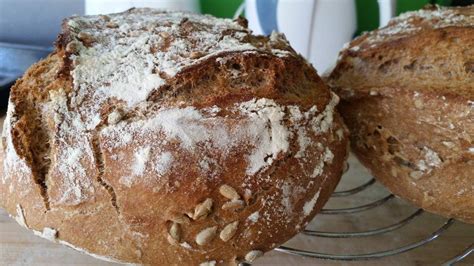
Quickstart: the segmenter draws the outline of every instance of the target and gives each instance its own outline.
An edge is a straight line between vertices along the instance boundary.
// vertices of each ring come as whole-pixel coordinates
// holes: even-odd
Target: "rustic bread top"
[[[112,97],[125,102],[131,107],[148,99],[153,91],[163,87],[179,73],[212,58],[234,52],[255,52],[273,54],[279,56],[287,56],[292,54],[292,50],[283,36],[274,33],[270,39],[252,36],[244,20],[236,21],[188,13],[173,12],[171,13],[143,8],[145,9],[132,9],[127,12],[102,16],[73,17],[66,20],[63,26],[63,32],[57,44],[59,49],[65,48],[67,59],[71,60],[71,74],[75,90],[79,92],[72,102],[79,105],[86,96],[94,98],[96,108]],[[87,127],[94,128],[99,122],[99,114],[94,106],[88,106],[91,116],[90,121],[86,121]]]
[[[459,7],[451,8],[436,6],[426,6],[425,8],[417,11],[408,12],[404,13],[399,16],[392,19],[391,20],[386,27],[365,34],[356,42],[351,44],[349,49],[355,51],[366,48],[371,47],[406,37],[415,35],[424,30],[440,29],[450,27],[472,27],[474,23],[474,8],[463,8]]]
[[[337,88],[352,88],[360,90],[377,87],[403,87],[415,90],[436,91],[442,91],[464,96],[470,99],[474,99],[474,6],[449,8],[436,6],[428,6],[421,10],[405,13],[391,20],[387,26],[364,34],[350,43],[341,53],[336,67],[329,77],[331,85]]]
[[[326,110],[331,112],[337,102],[336,98],[332,99],[327,91],[314,88],[324,86],[312,69],[291,48],[282,35],[273,34],[269,37],[253,36],[246,26],[245,20],[232,21],[188,13],[158,11],[151,9],[132,9],[122,13],[100,16],[73,17],[65,20],[62,33],[57,42],[58,54],[63,54],[63,65],[59,79],[70,79],[72,87],[61,87],[50,90],[45,103],[35,103],[42,117],[54,117],[54,122],[48,124],[56,135],[50,142],[58,153],[53,156],[48,179],[61,179],[48,186],[50,202],[60,204],[78,204],[93,194],[88,176],[103,172],[103,158],[96,154],[128,146],[132,141],[136,144],[142,140],[150,140],[157,136],[165,138],[164,146],[175,138],[186,152],[202,158],[203,169],[207,168],[206,152],[224,152],[230,148],[254,150],[248,157],[247,175],[253,175],[270,164],[288,150],[290,132],[283,125],[283,119],[302,119],[294,117],[284,117],[285,110],[278,104],[294,106],[299,113],[299,104],[307,113],[305,119],[309,119]],[[120,182],[129,186],[135,177],[144,173],[143,165],[149,159],[150,147],[145,145],[135,151],[136,166],[129,175],[122,178]],[[299,79],[299,84],[286,78],[277,67],[295,67],[301,74],[288,73],[289,79]],[[171,159],[164,156],[157,166],[158,172],[165,171]],[[268,134],[265,121],[271,122],[273,131]],[[254,66],[273,75],[255,71]],[[246,120],[242,116],[251,117],[251,122],[239,123]],[[262,125],[254,125],[255,119],[261,120]],[[212,169],[202,174],[207,175],[218,170]],[[228,79],[222,83],[224,71]]]

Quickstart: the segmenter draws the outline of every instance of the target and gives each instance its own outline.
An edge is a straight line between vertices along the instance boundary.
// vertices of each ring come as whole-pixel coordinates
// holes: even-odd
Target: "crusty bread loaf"
[[[148,9],[133,9],[126,12],[104,16],[73,17],[65,20],[54,52],[46,59],[31,67],[12,89],[3,135],[3,174],[0,181],[0,204],[21,224],[48,238],[103,258],[124,262],[163,265],[211,265],[250,261],[286,241],[300,231],[324,205],[340,178],[347,151],[348,135],[335,108],[339,98],[328,90],[313,68],[292,49],[282,35],[273,34],[269,37],[251,35],[244,20],[233,21],[186,13],[169,13]]]
[[[422,10],[406,13],[392,20],[386,27],[365,34],[351,42],[347,48],[342,51],[337,65],[328,78],[329,85],[342,97],[340,110],[350,130],[353,150],[374,175],[394,193],[431,212],[469,222],[474,224],[474,6],[462,8],[443,8],[436,6],[429,6]]]

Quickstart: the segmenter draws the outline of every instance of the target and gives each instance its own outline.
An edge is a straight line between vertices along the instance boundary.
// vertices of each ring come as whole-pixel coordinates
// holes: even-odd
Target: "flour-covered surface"
[[[2,145],[5,150],[5,153],[2,167],[7,171],[2,174],[0,178],[0,182],[5,185],[9,180],[11,176],[10,172],[21,172],[20,179],[15,182],[19,185],[25,185],[29,188],[32,184],[32,181],[25,177],[31,175],[31,170],[27,164],[26,160],[24,158],[20,158],[13,146],[12,137],[12,126],[16,124],[17,118],[15,115],[15,105],[9,101],[9,104],[5,120],[9,122],[3,124],[2,140]],[[12,181],[9,187],[9,191],[12,192],[16,191]],[[23,191],[22,194],[28,191]]]
[[[113,98],[127,102],[130,107],[146,100],[153,90],[158,90],[182,70],[214,57],[232,52],[255,51],[286,56],[291,55],[289,45],[282,35],[274,34],[269,42],[258,40],[251,41],[251,32],[236,21],[188,13],[173,12],[169,13],[150,9],[134,9],[127,12],[105,16],[75,17],[65,21],[66,32],[70,53],[69,58],[73,67],[71,74],[76,92],[71,102],[76,105],[87,105],[86,127],[93,128],[98,124],[98,108],[106,101]],[[90,106],[83,101],[89,97],[94,104]]]
[[[397,17],[393,18],[387,26],[363,34],[347,44],[340,54],[338,62],[328,78],[328,84],[343,98],[351,98],[367,95],[377,97],[391,91],[396,88],[402,88],[407,91],[435,92],[449,102],[452,94],[464,97],[467,104],[474,98],[474,70],[473,66],[474,58],[474,5],[463,7],[451,7],[429,6],[421,10],[404,13]],[[422,107],[418,101],[417,108]]]
[[[265,173],[274,161],[280,159],[290,151],[290,144],[303,137],[307,142],[298,142],[296,162],[311,178],[306,189],[315,185],[322,186],[326,177],[322,175],[326,166],[331,164],[334,156],[330,149],[321,143],[314,143],[314,137],[327,132],[334,127],[333,117],[338,98],[334,94],[331,103],[321,112],[317,112],[316,105],[305,112],[295,105],[283,106],[270,99],[261,98],[235,104],[224,117],[219,114],[219,108],[210,108],[201,110],[191,107],[162,108],[148,118],[130,123],[123,122],[103,128],[101,132],[101,144],[106,166],[122,165],[122,170],[118,179],[115,173],[105,174],[103,179],[120,190],[129,189],[163,194],[181,190],[187,180],[203,177],[202,182],[213,182],[218,180],[238,164],[247,166],[238,170],[233,170],[237,176],[244,176],[244,183],[240,185],[248,191],[250,197],[259,192],[255,185],[262,185],[277,182]],[[319,191],[302,207],[294,205],[306,194],[305,186],[296,179],[277,183],[276,188],[283,196],[279,203],[274,201],[278,196],[261,197],[262,204],[269,207],[260,213],[256,212],[249,216],[249,222],[256,222],[259,216],[266,224],[290,222],[293,214],[300,213],[302,219],[312,213],[318,199]],[[199,182],[190,187],[186,187],[188,193],[196,193],[200,188]],[[175,165],[187,165],[186,170]],[[316,145],[319,154],[313,154]],[[133,157],[128,156],[133,152]]]
[[[71,65],[72,91],[67,95],[63,90],[50,92],[51,101],[44,104],[41,115],[54,117],[54,126],[58,132],[52,140],[53,148],[50,191],[52,203],[76,205],[88,198],[95,192],[89,177],[99,174],[94,168],[93,135],[101,121],[100,112],[113,101],[125,102],[128,109],[148,107],[147,99],[151,93],[165,88],[169,80],[183,70],[213,57],[223,56],[228,53],[249,51],[290,56],[290,48],[282,35],[273,34],[269,42],[259,40],[249,41],[250,31],[235,21],[188,13],[166,12],[149,9],[134,9],[127,12],[102,16],[73,17],[65,20],[63,27],[63,38],[66,43],[59,41],[58,45],[64,44],[66,52],[65,62]],[[174,113],[168,111],[150,122],[162,125],[168,134],[183,134],[172,128],[178,125],[165,122],[173,120]],[[133,173],[122,178],[122,183],[130,184],[134,178],[144,171],[144,163],[142,154],[135,157],[138,161]],[[172,159],[164,157],[162,162],[155,161],[157,173],[169,168],[166,162]],[[120,114],[113,112],[107,117],[111,125],[118,123],[121,119]],[[115,145],[119,145],[124,142],[132,142],[131,132],[125,132]],[[180,135],[181,145],[194,145],[195,140]],[[224,141],[226,137],[222,130],[212,135],[213,139]],[[260,157],[248,163],[261,164],[266,151],[260,149]],[[258,169],[259,165],[251,165],[248,171],[254,174]],[[219,144],[221,149],[233,141],[228,140]],[[191,116],[199,115],[188,108],[187,114]],[[194,134],[201,134],[198,127]],[[272,154],[276,156],[279,150],[275,150]],[[58,174],[65,177],[55,178]],[[257,137],[255,129],[253,139]],[[203,161],[204,168],[208,162]]]
[[[66,246],[62,246],[37,236],[19,225],[2,210],[0,210],[0,265],[32,265],[57,263],[63,265],[121,265],[96,259],[88,255],[76,251]],[[287,245],[308,250],[339,254],[344,254],[373,251],[413,242],[419,240],[421,236],[430,232],[441,225],[444,219],[434,215],[425,214],[411,224],[403,229],[376,238],[338,239],[327,239],[323,241],[316,237],[298,236],[291,240]],[[474,236],[474,227],[461,223],[457,223],[432,245],[427,245],[406,253],[373,261],[349,262],[353,266],[378,265],[382,264],[392,266],[403,264],[408,266],[438,264],[457,254],[471,243]],[[407,215],[414,209],[405,203],[397,200],[388,206],[383,206],[373,211],[356,215],[335,216],[331,215],[322,216],[310,224],[309,228],[317,230],[352,231],[372,228],[398,220],[402,216]],[[273,251],[256,261],[253,265],[340,265],[342,262],[312,259],[289,255]],[[366,203],[384,195],[388,192],[378,185],[369,191],[346,199],[332,200],[327,207],[348,207]],[[350,169],[341,182],[338,189],[349,189],[367,181],[368,173],[352,156],[350,160]],[[474,257],[471,255],[459,265],[473,265]],[[191,247],[187,243],[182,246]]]
[[[375,47],[383,42],[392,41],[414,35],[424,30],[448,28],[449,27],[468,27],[474,25],[474,15],[472,10],[460,8],[448,8],[438,6],[434,6],[416,11],[412,11],[404,13],[399,16],[392,19],[387,26],[382,28],[365,34],[360,37],[361,42],[356,42],[350,46],[345,47],[353,52],[357,52],[362,49]]]

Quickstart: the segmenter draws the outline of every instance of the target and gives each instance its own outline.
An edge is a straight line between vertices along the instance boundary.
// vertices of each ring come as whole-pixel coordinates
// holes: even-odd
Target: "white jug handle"
[[[245,9],[245,0],[244,0],[241,4],[237,9],[234,14],[233,19],[237,19],[238,17],[242,15]]]
[[[383,27],[387,25],[390,19],[396,15],[396,0],[378,0],[379,10],[379,27]]]

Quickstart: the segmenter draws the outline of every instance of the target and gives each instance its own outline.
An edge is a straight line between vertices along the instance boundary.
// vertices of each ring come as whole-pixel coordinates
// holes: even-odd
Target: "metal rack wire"
[[[446,219],[442,225],[436,230],[421,240],[395,248],[381,251],[367,253],[353,254],[330,254],[313,251],[298,249],[286,246],[281,246],[275,249],[278,251],[289,254],[315,258],[328,260],[353,261],[369,260],[391,256],[403,253],[420,247],[435,240],[450,228],[456,221],[453,219]],[[425,212],[422,209],[418,209],[406,217],[389,225],[362,231],[334,232],[329,231],[305,230],[301,233],[308,236],[328,238],[349,238],[372,237],[394,231],[407,225]],[[328,208],[323,209],[319,214],[328,215],[352,215],[361,212],[370,210],[383,205],[388,202],[396,198],[393,194],[389,194],[379,199],[366,204],[347,208],[336,208],[332,209]],[[373,178],[359,186],[346,190],[334,192],[330,198],[348,197],[365,191],[376,183],[376,179]],[[453,265],[462,260],[474,252],[474,243],[471,243],[468,247],[453,257],[448,259],[443,265]]]

